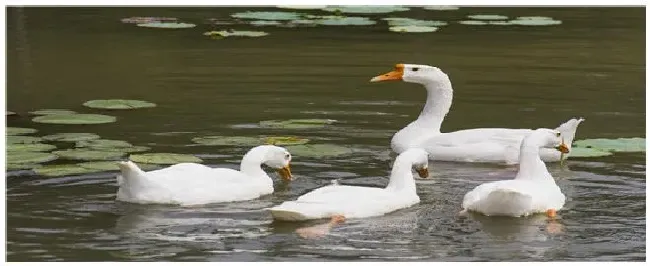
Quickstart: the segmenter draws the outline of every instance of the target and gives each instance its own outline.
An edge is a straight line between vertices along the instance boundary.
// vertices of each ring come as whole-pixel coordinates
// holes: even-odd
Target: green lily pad
[[[577,147],[597,149],[597,150],[613,152],[645,152],[645,138],[640,138],[629,138],[607,139],[602,138],[594,139],[578,140],[573,143]]]
[[[300,129],[315,128],[320,128],[324,127],[329,124],[336,122],[336,120],[328,119],[291,119],[289,120],[268,120],[259,122],[261,127],[272,128]]]
[[[11,135],[6,137],[6,143],[7,145],[14,144],[29,144],[36,143],[40,142],[43,139],[39,137],[27,136],[15,136]]]
[[[32,119],[33,122],[41,123],[54,124],[96,124],[111,123],[116,121],[116,117],[112,116],[96,114],[59,114],[57,115],[51,115],[39,116]]]
[[[6,166],[6,170],[9,171],[24,170],[28,170],[36,168],[41,167],[41,165],[35,164],[7,164]]]
[[[270,137],[265,137],[263,140],[264,143],[273,145],[282,146],[297,145],[301,145],[305,144],[309,142],[309,139],[290,136],[274,136]]]
[[[227,30],[229,31],[223,30],[225,31],[212,31],[203,33],[203,35],[213,37],[260,37],[268,35],[268,33],[260,31],[243,31]]]
[[[82,160],[86,161],[105,160],[111,160],[118,159],[127,155],[125,152],[118,151],[96,150],[89,149],[83,148],[77,149],[71,149],[56,151],[53,152],[53,154],[57,155],[61,158],[72,160]]]
[[[327,7],[322,9],[322,10],[331,12],[344,13],[369,14],[377,14],[397,12],[406,11],[410,9],[406,7],[394,6],[333,6]]]
[[[23,135],[36,133],[38,130],[31,128],[25,128],[11,127],[7,127],[6,130],[6,135]]]
[[[259,138],[255,137],[249,137],[231,136],[233,137],[225,136],[208,136],[206,137],[197,137],[192,139],[192,142],[203,145],[214,146],[255,146],[263,144],[263,143]]]
[[[282,22],[275,20],[257,20],[253,21],[250,21],[249,24],[255,26],[277,26],[282,24]]]
[[[59,134],[48,135],[43,137],[44,140],[49,141],[50,141],[73,142],[91,140],[100,139],[100,136],[96,134],[92,133],[57,133]]]
[[[569,156],[573,158],[574,156],[575,158],[582,157],[600,157],[612,155],[612,153],[607,151],[604,151],[596,149],[579,147],[572,147]]]
[[[306,16],[309,18],[314,18],[314,24],[320,25],[331,26],[354,26],[373,25],[377,23],[377,22],[370,19],[366,17],[357,17],[335,16]]]
[[[51,153],[35,152],[8,152],[7,155],[7,164],[34,164],[47,162],[55,160],[59,157]]]
[[[126,141],[120,140],[97,139],[93,140],[83,140],[76,143],[75,147],[80,148],[87,148],[97,150],[111,150],[117,148],[126,148],[134,146]]]
[[[149,153],[147,154],[133,154],[129,156],[129,160],[137,163],[160,164],[172,164],[188,162],[191,163],[201,163],[202,161],[201,159],[193,155],[184,154],[164,153]]]
[[[278,5],[277,8],[292,9],[306,10],[311,9],[322,9],[328,7],[325,5],[284,5]]]
[[[461,21],[457,22],[460,24],[467,25],[488,25],[488,22],[484,21],[474,20],[463,20],[465,21]]]
[[[74,114],[77,112],[65,109],[43,109],[39,110],[30,112],[29,113],[33,115],[48,115],[67,114]]]
[[[118,165],[118,161],[98,161],[96,162],[88,162],[78,163],[77,165],[83,168],[96,170],[101,171],[119,171],[120,169]],[[160,168],[160,166],[153,164],[147,164],[141,163],[143,164],[138,164],[138,166],[141,170],[146,171],[152,170]]]
[[[232,14],[231,17],[243,19],[247,19],[270,20],[293,20],[301,18],[301,14],[293,12],[283,12],[279,11],[273,12],[263,12],[265,11],[259,12],[248,11]]]
[[[61,165],[48,165],[34,169],[35,173],[42,176],[50,177],[67,176],[83,174],[90,173],[100,172],[100,170],[84,168],[78,165],[74,164],[65,164]]]
[[[559,20],[555,20],[549,17],[534,16],[530,16],[528,17],[518,17],[514,20],[511,20],[510,23],[514,25],[535,26],[541,26],[558,25],[563,23]]]
[[[85,102],[83,105],[90,108],[105,109],[119,110],[130,109],[147,108],[151,108],[156,106],[156,104],[149,102],[138,100],[113,99],[108,99],[106,100],[93,100]]]
[[[347,147],[330,144],[307,144],[305,145],[301,145],[291,146],[287,148],[292,155],[296,157],[308,157],[315,158],[330,157],[334,157],[349,154],[354,152],[354,150]]]
[[[422,7],[423,9],[430,10],[438,10],[442,11],[451,10],[457,10],[460,8],[456,6],[448,6],[440,5],[438,6],[426,6]]]
[[[188,23],[167,22],[149,22],[151,23],[147,23],[137,24],[138,27],[153,28],[178,29],[191,28],[197,27],[196,26],[196,24]]]
[[[422,26],[391,26],[393,27],[389,27],[389,31],[396,32],[419,33],[426,32],[434,32],[438,30],[438,27]]]
[[[6,151],[9,152],[33,152],[48,151],[53,150],[57,148],[56,146],[47,144],[39,143],[31,143],[27,144],[10,144],[6,147]]]
[[[491,25],[514,25],[510,22],[512,21],[488,21],[488,24]]]
[[[387,21],[389,26],[427,26],[431,27],[442,26],[448,25],[448,23],[444,21],[425,20],[421,20],[408,18],[402,18],[393,17],[389,18],[385,18],[381,19]]]
[[[485,14],[481,14],[479,15],[468,15],[467,17],[471,19],[478,20],[504,20],[509,18],[506,16],[501,15]]]

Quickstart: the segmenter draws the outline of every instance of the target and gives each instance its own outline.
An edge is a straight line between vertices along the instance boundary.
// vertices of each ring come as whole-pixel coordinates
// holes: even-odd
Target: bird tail
[[[580,123],[584,121],[586,119],[582,118],[573,118],[568,121],[562,124],[558,127],[555,129],[561,132],[562,136],[564,139],[564,141],[568,147],[571,147],[571,145],[575,137],[575,134]]]
[[[118,163],[118,167],[120,168],[121,174],[117,175],[117,181],[119,186],[118,195],[118,200],[126,197],[131,197],[132,191],[144,185],[143,180],[145,172],[140,169],[136,164],[130,161],[123,161]]]
[[[506,188],[498,188],[488,194],[484,201],[489,203],[489,205],[483,206],[476,206],[483,212],[488,215],[524,216],[529,214],[532,210],[532,198],[530,195]]]
[[[321,203],[313,203],[303,202],[289,201],[268,209],[271,213],[272,217],[276,220],[289,221],[303,221],[313,219],[328,218],[337,213],[329,213],[322,208],[327,208],[327,206]]]

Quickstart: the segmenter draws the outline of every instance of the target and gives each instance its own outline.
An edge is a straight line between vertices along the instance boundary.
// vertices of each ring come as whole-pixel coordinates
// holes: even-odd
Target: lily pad
[[[167,17],[131,17],[127,18],[124,18],[120,20],[122,23],[131,24],[143,24],[147,23],[166,22],[173,22],[177,21],[177,18]]]
[[[253,21],[250,21],[249,24],[255,26],[275,26],[282,25],[282,22],[275,20],[257,20]]]
[[[117,151],[95,150],[83,148],[79,149],[71,149],[56,151],[53,152],[53,154],[57,155],[61,158],[72,160],[82,160],[86,161],[105,160],[111,160],[118,159],[127,155],[125,152]]]
[[[448,23],[444,21],[426,20],[422,20],[407,18],[399,18],[393,17],[391,18],[385,18],[381,19],[387,21],[389,26],[427,26],[431,27],[440,26],[444,26],[448,24]]]
[[[377,22],[370,19],[366,17],[357,17],[335,16],[307,16],[310,18],[314,18],[314,24],[320,25],[331,26],[354,26],[373,25],[377,23]]]
[[[188,23],[165,22],[150,22],[148,23],[137,24],[138,27],[153,28],[178,29],[191,28],[196,27],[196,24]]]
[[[528,17],[519,17],[514,20],[511,20],[510,23],[514,25],[533,26],[544,26],[557,25],[562,24],[562,21],[553,19],[548,17],[532,16]]]
[[[75,142],[80,141],[84,141],[91,140],[100,139],[100,136],[96,134],[92,133],[57,133],[59,134],[48,135],[43,137],[44,140],[49,141]]]
[[[6,166],[6,170],[9,171],[24,170],[28,170],[36,168],[41,167],[41,165],[35,164],[7,164]]]
[[[111,123],[116,121],[116,117],[112,116],[96,114],[59,114],[57,115],[51,115],[39,116],[32,119],[33,122],[41,123],[54,124],[96,124]]]
[[[7,145],[14,144],[29,144],[36,143],[40,142],[43,139],[39,137],[27,136],[15,136],[11,135],[6,137],[6,143]]]
[[[328,7],[325,5],[284,5],[278,5],[277,8],[290,9],[298,9],[302,10],[315,9],[322,9]]]
[[[290,136],[275,136],[271,137],[267,137],[262,140],[266,144],[281,146],[298,145],[302,145],[308,143],[309,139]]]
[[[474,20],[463,20],[465,21],[461,21],[457,22],[460,24],[467,25],[488,25],[488,22],[484,21]]]
[[[126,109],[151,108],[156,106],[156,104],[140,100],[111,99],[105,100],[93,100],[85,102],[83,105],[87,107],[101,109],[111,109],[115,110],[117,109],[121,110]]]
[[[322,10],[331,12],[342,13],[370,14],[376,14],[388,13],[406,11],[410,9],[406,7],[396,6],[330,6],[332,7],[323,8]]]
[[[573,143],[577,147],[597,149],[597,150],[613,152],[645,152],[645,138],[625,138],[611,139],[597,138],[599,139],[594,139],[578,140]]]
[[[47,115],[66,114],[75,114],[76,112],[71,110],[63,109],[43,109],[39,110],[30,112],[29,113],[33,115]]]
[[[48,151],[53,150],[57,148],[56,146],[47,144],[39,143],[31,143],[27,144],[10,144],[6,147],[6,151],[9,152],[33,152]]]
[[[422,26],[391,26],[393,27],[389,27],[389,31],[396,32],[421,33],[424,32],[434,32],[438,30],[438,27]]]
[[[78,165],[74,164],[64,164],[62,165],[48,165],[34,169],[35,173],[42,176],[51,177],[66,176],[83,174],[90,173],[100,172],[101,170],[92,169],[84,168]]]
[[[456,6],[450,6],[440,5],[438,6],[424,6],[423,9],[430,10],[438,10],[442,11],[451,10],[457,10],[460,8]]]
[[[510,22],[512,21],[488,21],[488,24],[491,25],[514,25]]]
[[[471,19],[478,20],[504,20],[509,18],[507,16],[490,14],[480,14],[478,15],[468,15],[467,17]]]
[[[299,129],[316,128],[320,128],[324,127],[329,124],[336,122],[336,120],[326,119],[292,119],[288,120],[274,120],[260,121],[260,127],[273,128]]]
[[[127,153],[137,153],[147,151],[151,149],[150,147],[142,146],[133,146],[129,147],[115,147],[115,149],[106,148],[100,149],[103,150],[116,150],[121,151]],[[93,149],[92,146],[91,149]]]
[[[147,154],[134,154],[129,156],[129,160],[137,163],[160,164],[172,164],[188,162],[191,163],[201,163],[202,161],[201,159],[193,155],[184,154],[164,153],[149,153]]]
[[[298,157],[308,157],[315,158],[330,157],[334,157],[349,154],[354,152],[354,150],[347,147],[330,144],[307,144],[305,145],[301,145],[291,146],[287,148],[293,156]]]
[[[55,155],[49,153],[39,152],[11,152],[7,154],[7,164],[34,164],[47,162],[55,160],[59,157]]]
[[[27,128],[11,127],[7,127],[6,130],[6,135],[23,135],[36,133],[38,130],[31,128]]]
[[[612,155],[612,153],[607,151],[604,151],[596,149],[579,147],[572,147],[569,156],[573,158],[574,157],[600,157]]]
[[[111,150],[117,148],[126,148],[134,146],[126,141],[120,140],[98,139],[93,140],[83,140],[76,143],[75,147],[80,148],[87,148],[97,150]]]
[[[205,137],[197,137],[192,139],[193,142],[198,144],[212,146],[254,146],[261,145],[263,142],[259,138],[255,137],[228,136],[209,136]]]
[[[260,37],[268,35],[268,33],[260,31],[245,31],[226,30],[222,31],[212,31],[203,33],[203,35],[213,37]]]
[[[78,163],[77,165],[83,168],[96,170],[101,171],[119,171],[120,169],[118,165],[118,161],[99,161],[97,162],[88,162]],[[138,167],[142,170],[147,171],[156,169],[160,168],[160,166],[153,164],[147,164],[141,163],[143,164],[138,164]]]
[[[259,12],[248,11],[232,14],[231,17],[245,19],[271,20],[293,20],[301,18],[301,14],[293,12],[283,12],[279,11],[271,12],[263,12],[265,11]]]

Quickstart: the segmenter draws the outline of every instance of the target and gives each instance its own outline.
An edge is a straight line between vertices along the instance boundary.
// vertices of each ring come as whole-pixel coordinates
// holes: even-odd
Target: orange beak
[[[570,151],[570,149],[568,147],[565,143],[561,143],[560,145],[556,147],[557,150],[564,154],[569,153]]]
[[[402,64],[398,64],[395,66],[395,70],[378,76],[373,77],[370,81],[371,82],[387,81],[396,80],[402,80],[403,75],[404,65]]]
[[[278,172],[281,177],[286,181],[292,181],[292,176],[289,163],[287,165],[282,168],[279,169]]]
[[[416,171],[421,178],[427,178],[429,175],[428,168],[422,168],[420,169],[416,169]]]

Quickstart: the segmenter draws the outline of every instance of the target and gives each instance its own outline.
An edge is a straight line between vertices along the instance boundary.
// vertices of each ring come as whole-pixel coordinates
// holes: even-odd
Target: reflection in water
[[[525,217],[509,217],[487,216],[473,212],[469,212],[466,216],[480,223],[481,230],[491,235],[496,239],[502,240],[528,242],[537,241],[546,241],[550,235],[554,235],[561,234],[563,230],[563,226],[558,219],[550,219],[542,214],[538,214]]]

